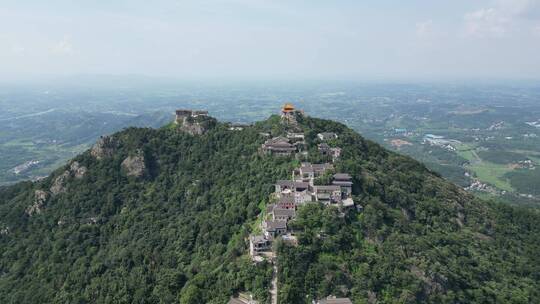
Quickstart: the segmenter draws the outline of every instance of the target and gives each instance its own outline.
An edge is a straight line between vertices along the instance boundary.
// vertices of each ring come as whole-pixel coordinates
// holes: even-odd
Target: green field
[[[477,148],[473,145],[467,144],[462,144],[457,147],[457,154],[468,160],[470,165],[465,166],[474,173],[477,177],[481,181],[492,185],[502,190],[510,191],[514,191],[514,190],[509,181],[505,176],[505,174],[513,170],[507,165],[497,164],[485,161],[480,158],[475,150]]]
[[[536,151],[524,150],[512,150],[512,152],[519,153],[525,156],[533,161],[538,165],[540,165],[540,153]]]
[[[478,163],[469,167],[468,168],[475,173],[478,178],[482,181],[490,184],[502,190],[511,191],[515,191],[510,184],[508,179],[503,176],[512,170],[508,166],[491,163],[484,161],[480,162],[482,163]]]

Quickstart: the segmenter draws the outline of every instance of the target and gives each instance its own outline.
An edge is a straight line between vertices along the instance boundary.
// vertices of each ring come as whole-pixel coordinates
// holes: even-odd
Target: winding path
[[[276,261],[274,261],[273,268],[273,276],[271,284],[272,286],[270,291],[271,299],[271,303],[273,304],[277,304],[278,302],[278,288],[277,284],[278,270]]]

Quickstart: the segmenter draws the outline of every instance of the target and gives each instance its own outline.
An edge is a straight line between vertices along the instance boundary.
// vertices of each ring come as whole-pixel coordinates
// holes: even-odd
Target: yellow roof
[[[283,106],[283,110],[286,111],[292,111],[294,110],[294,106],[292,104],[288,103],[287,103]]]

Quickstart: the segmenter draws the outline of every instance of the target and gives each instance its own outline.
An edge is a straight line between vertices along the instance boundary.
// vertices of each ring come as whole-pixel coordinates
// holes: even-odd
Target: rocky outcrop
[[[205,130],[206,131],[200,124],[196,123],[188,123],[190,124],[185,124],[180,128],[184,131],[192,135],[199,135],[204,134]]]
[[[55,178],[49,190],[53,196],[67,191],[67,187],[66,184],[69,178],[73,177],[77,179],[84,177],[88,170],[85,166],[80,165],[80,163],[76,161],[73,161],[70,166],[70,168],[62,173],[62,174]]]
[[[144,176],[146,172],[146,168],[145,159],[142,153],[143,152],[138,151],[136,156],[129,156],[121,163],[122,167],[125,171],[128,176],[138,177],[142,177]]]
[[[185,117],[181,120],[176,122],[179,126],[179,129],[192,135],[201,135],[205,133],[214,126],[215,126],[217,122],[214,118],[206,116],[199,117]]]
[[[434,273],[427,275],[425,271],[414,265],[409,267],[411,274],[412,274],[424,282],[424,294],[428,295],[436,293],[445,292],[446,290],[445,286],[448,280],[447,278],[441,275]]]
[[[108,136],[102,136],[92,147],[90,152],[92,156],[99,160],[105,158],[112,157],[118,146],[118,142],[112,137]]]
[[[405,208],[401,207],[401,212],[403,216],[404,216],[407,221],[411,221],[414,217],[412,212],[409,210]]]
[[[70,172],[71,171],[67,170],[62,173],[62,174],[55,178],[52,185],[49,189],[52,195],[56,195],[64,192],[67,190],[66,185],[67,180],[70,176]]]
[[[376,304],[377,302],[377,295],[376,293],[372,291],[369,291],[367,292],[368,296],[368,304]]]
[[[41,213],[48,198],[48,193],[42,190],[35,190],[34,195],[34,203],[28,207],[27,207],[25,211],[28,216],[31,216],[35,214],[39,214]]]
[[[463,212],[462,211],[458,211],[457,216],[457,218],[455,220],[458,225],[460,228],[464,226],[465,216]]]
[[[76,178],[79,179],[83,177],[86,173],[87,172],[87,168],[85,166],[81,166],[79,162],[75,161],[73,161],[70,166],[70,170],[72,175]]]

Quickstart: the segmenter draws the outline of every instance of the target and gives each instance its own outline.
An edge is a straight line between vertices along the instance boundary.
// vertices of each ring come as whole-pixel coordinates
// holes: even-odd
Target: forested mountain
[[[247,252],[247,238],[267,204],[276,180],[287,178],[299,163],[297,158],[262,155],[258,150],[266,138],[260,134],[283,135],[286,129],[277,115],[242,130],[231,130],[227,124],[211,121],[204,124],[204,132],[193,135],[174,124],[159,129],[131,128],[102,139],[93,147],[41,181],[21,183],[0,189],[0,303],[226,303],[230,296],[240,291],[249,291],[264,304],[267,300],[273,268],[267,263],[252,264]],[[332,143],[342,148],[341,158],[336,163],[336,170],[349,173],[353,178],[353,199],[364,208],[343,213],[336,208],[313,204],[300,208],[296,219],[290,223],[298,235],[298,247],[277,242],[280,303],[306,303],[329,295],[348,296],[356,303],[540,303],[539,213],[479,200],[438,176],[410,158],[386,150],[339,123],[300,115],[297,127],[305,132],[309,161],[321,161],[316,149],[318,132],[334,132],[340,136]]]

